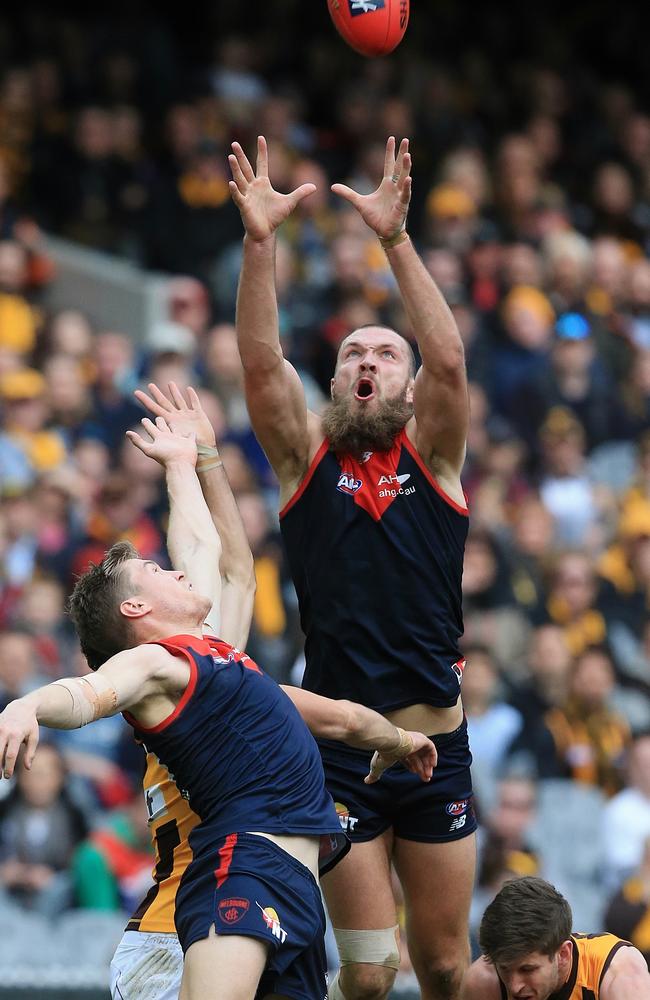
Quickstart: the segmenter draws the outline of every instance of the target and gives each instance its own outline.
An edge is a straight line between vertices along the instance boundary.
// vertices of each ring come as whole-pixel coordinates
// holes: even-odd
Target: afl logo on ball
[[[250,904],[248,900],[240,898],[230,898],[219,901],[218,908],[220,918],[224,923],[231,924],[238,922],[245,914],[248,910]]]
[[[470,801],[466,799],[464,800],[456,800],[448,803],[446,807],[446,811],[449,815],[454,817],[462,815],[467,809]]]

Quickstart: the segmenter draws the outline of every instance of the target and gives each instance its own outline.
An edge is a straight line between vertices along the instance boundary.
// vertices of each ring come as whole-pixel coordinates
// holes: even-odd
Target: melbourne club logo
[[[220,918],[225,924],[233,924],[241,920],[248,910],[250,905],[249,900],[241,898],[233,898],[222,899],[218,905],[218,910]]]
[[[354,17],[376,11],[385,7],[385,0],[348,0],[349,11],[352,17]]]

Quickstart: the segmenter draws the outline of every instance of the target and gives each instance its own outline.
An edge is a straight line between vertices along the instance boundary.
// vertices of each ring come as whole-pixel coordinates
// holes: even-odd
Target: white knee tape
[[[377,930],[354,930],[333,928],[337,944],[341,966],[359,963],[383,966],[397,970],[400,964],[399,941],[399,925]]]
[[[328,985],[328,1000],[347,1000],[340,987],[339,982],[339,974],[337,973],[332,981]]]

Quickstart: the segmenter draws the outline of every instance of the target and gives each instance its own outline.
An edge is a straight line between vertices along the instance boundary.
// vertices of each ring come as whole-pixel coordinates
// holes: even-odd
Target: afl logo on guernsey
[[[355,494],[363,485],[363,481],[355,478],[352,474],[344,472],[340,474],[336,489],[347,494]]]

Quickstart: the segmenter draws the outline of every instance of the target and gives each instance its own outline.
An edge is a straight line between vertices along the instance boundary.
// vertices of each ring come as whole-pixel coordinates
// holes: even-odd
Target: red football
[[[367,56],[378,56],[392,52],[400,42],[405,32],[409,17],[409,0],[328,0],[328,8],[335,27],[346,42],[356,51]]]

